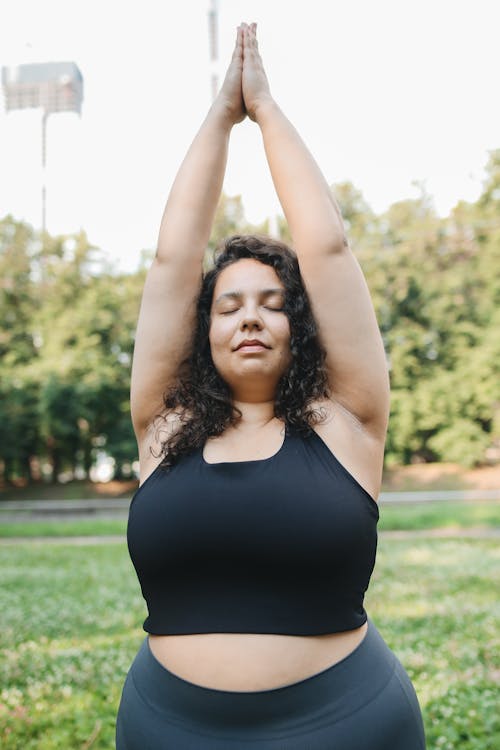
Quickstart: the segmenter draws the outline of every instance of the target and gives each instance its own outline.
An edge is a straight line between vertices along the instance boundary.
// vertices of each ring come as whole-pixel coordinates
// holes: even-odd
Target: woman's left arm
[[[389,376],[384,349],[368,287],[358,262],[348,247],[341,215],[330,189],[316,162],[296,130],[272,98],[257,47],[255,26],[244,29],[243,94],[248,115],[260,126],[267,159],[274,184],[291,232],[294,248],[297,253],[301,271],[319,329],[321,340],[327,352],[327,365],[332,398],[354,415],[374,436],[385,438],[389,411]]]

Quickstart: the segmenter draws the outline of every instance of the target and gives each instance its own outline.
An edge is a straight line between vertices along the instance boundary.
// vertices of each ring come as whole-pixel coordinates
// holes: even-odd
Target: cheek
[[[209,339],[211,346],[216,346],[228,340],[229,334],[229,327],[227,323],[224,319],[217,319],[211,323],[209,331]]]
[[[213,363],[220,366],[229,354],[228,350],[230,347],[234,331],[233,327],[229,325],[230,322],[225,319],[218,318],[211,323],[208,336]]]
[[[291,336],[290,327],[288,319],[285,319],[280,327],[280,337],[283,342],[284,347],[289,351],[290,345],[290,340]]]

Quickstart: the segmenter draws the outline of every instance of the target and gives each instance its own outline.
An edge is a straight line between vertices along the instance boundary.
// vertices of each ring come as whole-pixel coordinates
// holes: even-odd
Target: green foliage
[[[210,265],[214,250],[218,247],[222,240],[232,235],[239,234],[266,234],[269,229],[269,222],[266,220],[259,225],[252,225],[246,221],[241,196],[228,196],[222,192],[217,208],[208,245],[205,263],[205,268]]]
[[[104,447],[115,457],[118,476],[122,466],[135,460],[137,452],[129,416],[129,374],[143,271],[130,276],[118,276],[105,269],[99,251],[91,246],[83,232],[73,236],[45,237],[36,243],[28,227],[8,217],[0,225],[0,270],[4,270],[0,303],[7,325],[0,341],[6,352],[0,361],[0,451],[5,482],[18,476],[37,480],[33,464],[47,464],[52,480],[56,482],[61,471],[79,468],[88,474],[97,451]]]
[[[19,367],[15,371],[6,367],[0,368],[0,454],[4,463],[4,472],[7,476],[17,466],[19,471],[28,470],[30,456],[36,452],[39,441],[38,406],[39,394],[39,383],[28,374],[25,370]]]
[[[35,345],[30,333],[29,324],[36,310],[35,286],[32,277],[32,260],[35,250],[34,232],[30,226],[16,220],[10,215],[0,221],[0,319],[2,323],[0,333],[0,360],[4,366],[13,366],[29,361],[35,352]]]
[[[349,243],[360,261],[370,287],[390,367],[392,406],[386,455],[387,466],[422,461],[454,461],[468,467],[500,458],[500,445],[500,150],[491,152],[483,193],[476,203],[459,202],[447,218],[438,218],[430,197],[421,186],[417,199],[396,202],[383,215],[376,215],[351,183],[335,185],[335,194],[344,216]],[[137,451],[129,415],[129,380],[136,321],[145,273],[145,258],[136,273],[117,275],[105,265],[101,251],[92,246],[84,232],[71,236],[37,237],[31,227],[7,215],[0,223],[0,462],[4,483],[18,477],[34,480],[40,478],[40,467],[48,467],[53,481],[64,471],[79,469],[87,474],[101,449],[114,458],[118,478],[136,458]],[[268,233],[269,221],[255,227],[246,222],[241,197],[221,195],[204,267],[209,265],[211,252],[224,237],[236,233]],[[279,217],[277,231],[284,241],[291,241],[287,221]]]
[[[483,463],[488,455],[497,456],[500,452],[500,342],[499,331],[500,273],[500,225],[498,220],[500,205],[500,152],[492,152],[483,194],[476,204],[459,203],[448,218],[438,219],[428,195],[423,192],[418,199],[396,203],[376,221],[364,222],[354,215],[362,229],[357,242],[357,251],[371,290],[390,366],[392,393],[392,408],[386,455],[388,465],[421,461],[455,461],[466,467]]]
[[[458,418],[451,421],[449,425],[432,436],[428,441],[429,448],[438,456],[446,456],[446,460],[470,467],[480,462],[489,443],[489,437],[475,421],[462,418]]]

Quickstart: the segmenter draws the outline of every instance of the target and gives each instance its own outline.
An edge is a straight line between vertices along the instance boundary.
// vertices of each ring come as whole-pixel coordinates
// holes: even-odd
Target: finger
[[[250,57],[255,63],[262,60],[261,58],[257,43],[255,39],[250,32],[248,39],[245,40],[245,49],[248,53]]]
[[[242,54],[243,42],[243,32],[240,26],[237,30],[237,35],[235,45],[233,52],[233,60],[241,58]]]
[[[253,23],[250,28],[250,31],[249,31],[251,43],[254,49],[258,51],[258,43],[256,35],[256,25],[257,24]]]
[[[245,40],[245,48],[253,52],[257,52],[257,45],[256,41],[255,36],[250,26],[246,26],[244,30]]]

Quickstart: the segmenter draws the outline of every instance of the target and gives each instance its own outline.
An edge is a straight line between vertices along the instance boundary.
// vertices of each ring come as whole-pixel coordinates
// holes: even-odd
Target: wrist
[[[274,98],[270,94],[261,98],[255,107],[254,112],[254,121],[260,126],[271,116],[280,110]]]
[[[224,131],[229,134],[233,127],[236,123],[233,115],[229,108],[224,103],[217,99],[216,99],[211,106],[208,114],[208,118]]]

